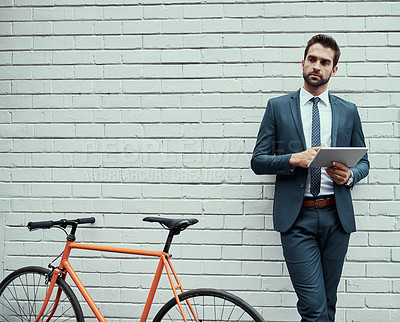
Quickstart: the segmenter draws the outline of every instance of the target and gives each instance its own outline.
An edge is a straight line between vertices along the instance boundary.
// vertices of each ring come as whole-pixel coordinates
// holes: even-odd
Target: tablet
[[[354,167],[369,149],[365,147],[321,147],[309,164],[308,167],[331,167],[333,161],[342,163],[348,167]]]

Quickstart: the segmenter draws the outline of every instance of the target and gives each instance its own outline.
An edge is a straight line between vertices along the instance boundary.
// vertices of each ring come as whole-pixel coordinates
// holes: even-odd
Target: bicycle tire
[[[0,285],[0,320],[6,322],[12,322],[17,321],[21,322],[30,321],[34,321],[41,309],[47,290],[47,285],[52,272],[42,267],[32,266],[21,268],[13,272],[4,279]],[[84,318],[81,307],[75,295],[69,285],[60,277],[58,277],[45,313],[40,320],[45,322],[53,308],[54,300],[59,287],[62,291],[59,304],[52,320],[61,321],[71,321],[84,322]]]
[[[178,296],[186,316],[187,321],[195,321],[195,319],[191,313],[185,300],[188,300],[194,311],[199,321],[205,322],[214,321],[236,321],[247,322],[251,321],[260,322],[266,322],[255,309],[242,299],[232,294],[225,291],[212,289],[197,289],[185,292],[184,292]],[[161,308],[154,318],[153,322],[170,321],[183,321],[183,318],[181,314],[175,298],[172,298]]]

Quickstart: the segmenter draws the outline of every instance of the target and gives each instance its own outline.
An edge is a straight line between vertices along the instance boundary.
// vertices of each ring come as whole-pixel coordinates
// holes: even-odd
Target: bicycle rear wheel
[[[41,267],[31,266],[18,269],[5,278],[0,285],[0,320],[6,322],[17,322],[34,321],[40,311],[46,295],[48,283],[50,278],[50,271]],[[40,321],[46,321],[53,309],[54,305],[54,301],[58,288],[62,291],[59,303],[51,321],[73,321],[84,322],[82,310],[76,297],[69,285],[63,279],[59,277],[47,307]]]
[[[211,289],[196,289],[180,294],[179,296],[187,321],[197,321],[190,310],[188,303],[189,302],[198,320],[202,322],[217,321],[236,321],[247,322],[251,321],[260,322],[265,322],[258,312],[246,302],[240,298],[234,295],[224,291]],[[171,298],[159,311],[153,321],[154,322],[167,321],[183,321],[183,318],[181,314],[175,298]]]

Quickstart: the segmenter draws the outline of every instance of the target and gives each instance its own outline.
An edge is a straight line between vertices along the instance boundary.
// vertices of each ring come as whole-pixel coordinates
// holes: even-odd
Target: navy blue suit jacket
[[[284,232],[290,228],[299,214],[304,196],[308,170],[304,168],[298,167],[291,171],[289,161],[292,154],[306,150],[306,144],[301,119],[299,91],[269,100],[259,131],[256,144],[251,162],[251,167],[256,174],[276,174],[276,178],[273,213],[274,227],[277,231]],[[346,101],[329,93],[332,112],[332,124],[331,147],[365,147],[365,143],[360,118],[355,104]],[[350,188],[333,183],[336,206],[340,221],[345,231],[350,233],[356,230]],[[366,153],[355,167],[350,168],[354,175],[353,186],[367,175],[369,171],[369,161]]]

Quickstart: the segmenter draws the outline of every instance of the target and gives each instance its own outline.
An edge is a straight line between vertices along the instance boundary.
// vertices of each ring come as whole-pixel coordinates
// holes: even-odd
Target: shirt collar
[[[312,98],[315,97],[301,86],[300,93],[301,101],[302,101],[304,105]],[[318,96],[323,104],[326,106],[328,106],[329,99],[328,90],[325,91],[319,95]]]

